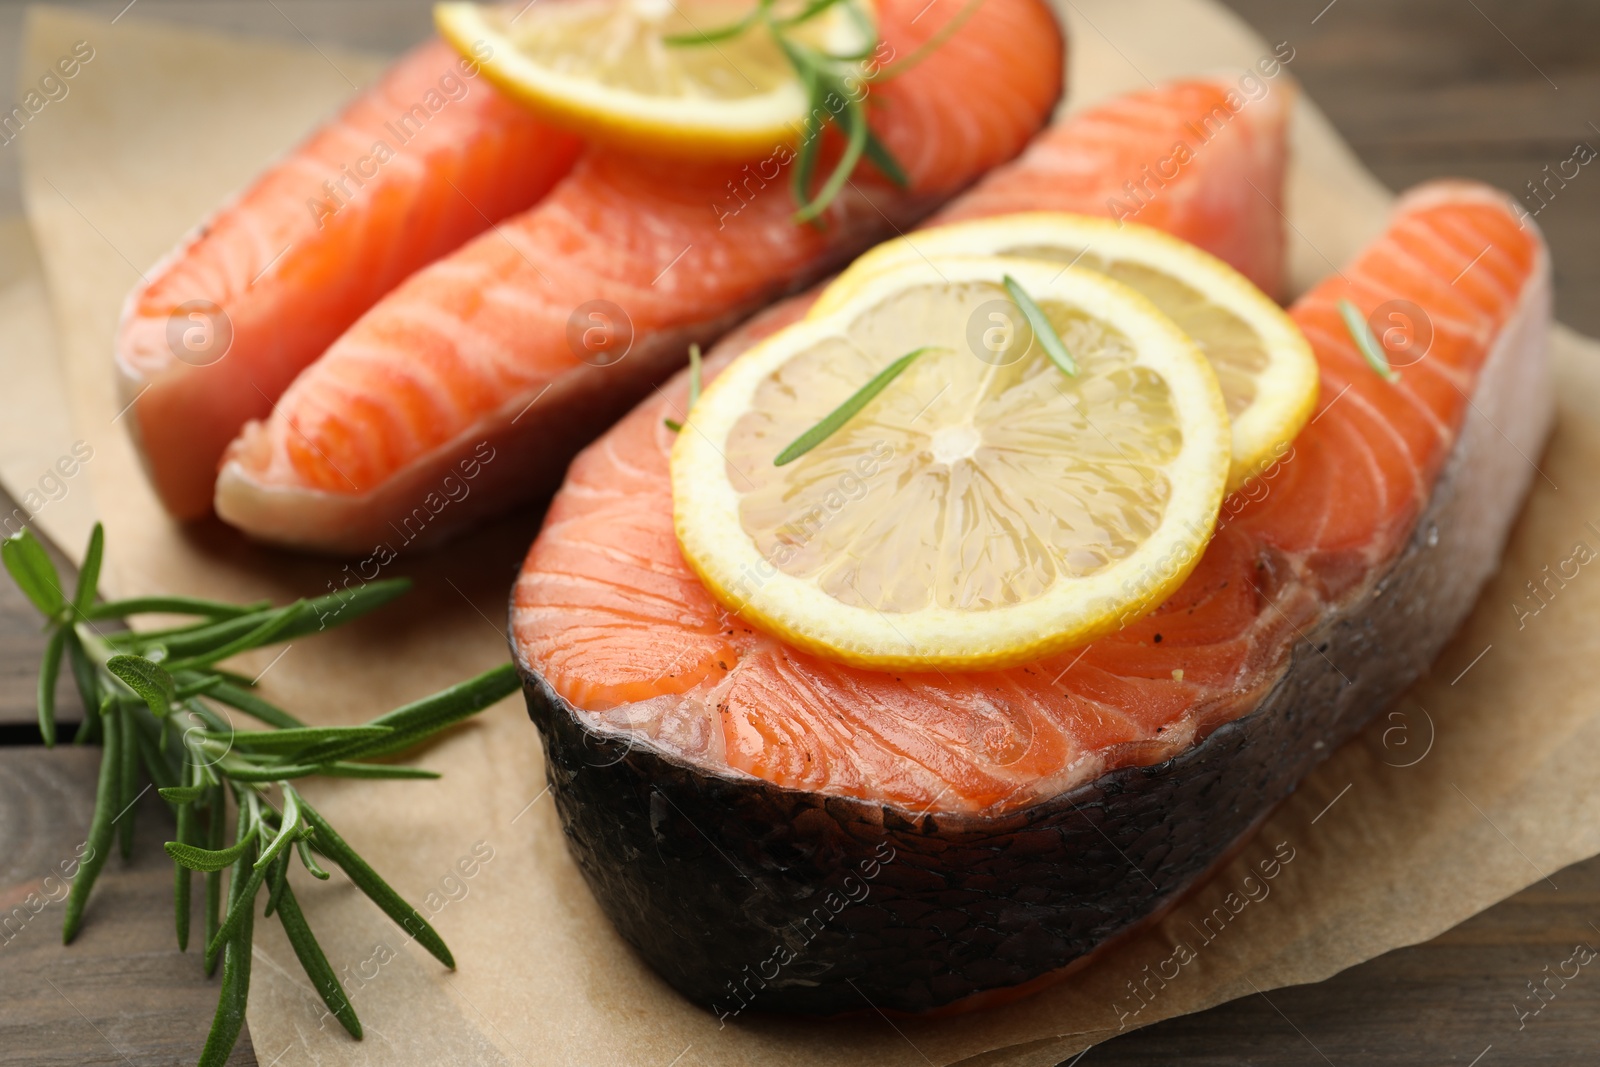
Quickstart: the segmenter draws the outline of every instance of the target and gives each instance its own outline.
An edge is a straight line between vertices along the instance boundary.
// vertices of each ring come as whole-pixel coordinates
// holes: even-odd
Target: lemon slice
[[[1234,429],[1229,490],[1233,490],[1280,458],[1311,415],[1318,396],[1318,368],[1309,345],[1291,319],[1269,298],[1226,263],[1164,232],[1144,226],[1064,213],[1023,213],[927,229],[883,244],[862,256],[825,290],[810,314],[824,316],[851,297],[865,279],[897,263],[943,255],[1001,255],[1070,263],[1102,273],[1139,291],[1193,338],[1215,369]]]
[[[672,45],[666,38],[722,29],[752,14],[750,0],[570,0],[525,4],[520,1],[505,7],[456,2],[436,4],[434,11],[438,31],[465,57],[480,63],[483,74],[509,95],[594,140],[601,140],[652,153],[710,158],[754,156],[794,141],[806,116],[807,96],[796,74],[766,27],[758,24],[741,33],[706,44]],[[784,31],[791,40],[837,55],[860,53],[876,33],[857,13],[856,5],[836,4],[824,12]],[[791,11],[780,1],[775,14],[796,14],[802,5],[790,0]]]
[[[896,264],[859,284],[829,315],[797,322],[736,359],[702,395],[674,445],[671,460],[675,526],[686,559],[718,600],[791,644],[847,663],[879,669],[974,669],[1022,663],[1109,632],[1151,610],[1186,578],[1214,529],[1229,465],[1230,427],[1215,375],[1195,344],[1137,292],[1092,271],[1018,259],[951,257]],[[835,432],[793,462],[776,467],[774,458],[893,363],[920,347],[925,351]],[[1078,369],[1070,377],[1049,355],[1004,285],[1008,274],[1053,326]]]

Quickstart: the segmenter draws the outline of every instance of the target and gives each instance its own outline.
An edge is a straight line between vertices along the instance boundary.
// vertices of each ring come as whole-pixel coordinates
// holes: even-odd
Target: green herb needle
[[[689,395],[686,415],[692,411],[699,400],[702,386],[702,356],[699,344],[691,344],[689,348]],[[665,425],[675,433],[681,432],[683,424],[675,420],[668,418],[663,420]]]
[[[56,743],[56,675],[65,656],[87,713],[77,740],[99,740],[103,745],[90,833],[64,908],[63,941],[71,942],[80,929],[87,899],[115,842],[131,850],[135,801],[152,785],[177,815],[176,839],[164,845],[174,864],[174,918],[179,949],[188,948],[194,873],[203,876],[203,963],[208,975],[220,960],[223,974],[215,1015],[198,1062],[204,1067],[225,1064],[241,1032],[249,989],[251,948],[261,890],[267,890],[266,918],[276,915],[312,985],[352,1038],[361,1039],[363,1028],[300,907],[287,875],[293,860],[319,881],[331,877],[312,854],[322,854],[444,965],[455,966],[445,942],[297,792],[290,781],[310,775],[357,778],[434,778],[438,774],[423,768],[367,761],[410,749],[516,691],[521,681],[509,663],[357,726],[311,726],[255,694],[251,680],[215,665],[230,656],[336,628],[388,603],[409,587],[404,580],[377,582],[279,608],[265,603],[238,605],[187,597],[146,597],[104,602],[96,589],[104,550],[104,530],[96,524],[70,600],[44,547],[28,529],[0,543],[0,562],[46,620],[48,636],[37,692],[40,732],[47,746]],[[96,623],[147,613],[187,615],[194,621],[162,630],[99,632]],[[243,711],[268,729],[236,729],[226,709]],[[691,349],[691,408],[699,395],[700,353]]]
[[[1348,333],[1372,369],[1390,383],[1399,382],[1401,375],[1392,369],[1382,346],[1374,335],[1366,319],[1355,305],[1348,298],[1341,298],[1337,306]]]
[[[855,393],[781,451],[774,460],[774,466],[783,466],[799,458],[827,439],[857,414],[920,356],[934,346],[924,346],[910,351],[885,367]]]
[[[1027,320],[1034,335],[1039,341],[1048,355],[1061,371],[1069,376],[1077,376],[1078,366],[1055,329],[1041,308],[1011,275],[1007,274],[1003,276],[1003,284],[1008,294]]]

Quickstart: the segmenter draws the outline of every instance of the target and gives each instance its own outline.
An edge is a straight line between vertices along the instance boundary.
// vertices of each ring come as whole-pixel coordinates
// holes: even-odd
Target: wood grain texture
[[[136,853],[131,864],[114,855],[107,860],[85,910],[83,928],[71,946],[61,945],[63,874],[76,873],[72,863],[88,832],[100,753],[98,748],[0,747],[0,1064],[38,1067],[193,1064],[204,1042],[218,990],[218,979],[206,979],[199,956],[200,919],[196,914],[188,954],[177,951],[173,926],[172,866],[159,844],[173,835],[171,817],[152,792],[122,818],[136,818]],[[256,1067],[248,1038],[236,1047],[230,1067]],[[9,660],[14,654],[10,644],[0,644]]]
[[[1521,196],[1553,247],[1558,318],[1589,334],[1600,334],[1600,305],[1592,297],[1600,278],[1600,160],[1581,168],[1579,176],[1537,198],[1528,189],[1584,142],[1600,150],[1600,56],[1600,4],[1568,0],[1223,0],[1270,42],[1290,41],[1296,50],[1292,71],[1372,171],[1395,191],[1429,178],[1450,175],[1478,178]],[[1600,857],[1563,870],[1423,945],[1399,949],[1316,984],[1272,991],[1140,1030],[1092,1048],[1079,1062],[1086,1067],[1180,1063],[1191,1066],[1345,1064],[1562,1065],[1593,1057],[1600,1043],[1600,973],[1589,967],[1565,986],[1553,979],[1547,1006],[1522,1024],[1516,1012],[1537,1008],[1528,986],[1557,971],[1579,941],[1600,949]]]
[[[1580,0],[1224,0],[1268,40],[1293,43],[1295,75],[1375,174],[1396,190],[1440,174],[1476,177],[1521,195],[1554,247],[1558,315],[1586,333],[1600,334],[1600,172],[1600,161],[1582,168],[1577,178],[1532,190],[1582,142],[1600,147],[1600,4]],[[1520,1023],[1517,1012],[1536,1007],[1528,988],[1559,968],[1577,943],[1600,946],[1600,857],[1566,869],[1425,944],[1397,950],[1314,985],[1277,990],[1140,1030],[1091,1049],[1073,1063],[1230,1065],[1375,1064],[1570,1064],[1600,1051],[1600,972],[1589,966],[1564,986],[1552,979],[1540,1013]],[[139,809],[141,844],[133,866],[109,862],[76,945],[59,946],[59,905],[51,905],[0,947],[0,1064],[193,1063],[215,995],[193,959],[172,947],[169,869],[157,843],[170,831],[159,803]],[[0,749],[0,899],[10,909],[84,838],[97,752]],[[393,53],[428,32],[428,3],[409,0],[140,0],[126,17],[186,21],[217,28]],[[30,737],[36,668],[44,644],[34,615],[7,581],[0,580],[0,742]],[[12,96],[25,2],[0,0],[0,100]],[[14,149],[0,149],[0,212],[18,211]],[[128,0],[90,0],[74,4],[113,19]],[[62,686],[64,720],[80,715],[70,684]],[[235,1063],[255,1063],[244,1040]]]

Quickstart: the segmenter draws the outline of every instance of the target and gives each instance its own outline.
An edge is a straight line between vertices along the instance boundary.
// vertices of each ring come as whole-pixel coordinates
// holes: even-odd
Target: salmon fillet
[[[288,389],[270,416],[246,427],[227,455],[214,498],[219,516],[260,540],[324,551],[366,552],[382,541],[436,539],[486,513],[550,494],[572,455],[684,362],[690,341],[708,342],[773,298],[813,280],[883,236],[910,225],[985,172],[1017,155],[1044,122],[1061,91],[1062,41],[1053,17],[1041,0],[987,0],[975,18],[908,72],[871,88],[870,124],[910,178],[904,191],[863,167],[817,227],[796,224],[783,161],[789,150],[753,164],[698,165],[634,157],[596,148],[541,204],[412,277],[367,313]],[[878,6],[881,39],[895,56],[906,56],[939,29],[939,18],[919,19],[927,0],[888,0]],[[459,485],[459,464],[484,455],[469,497],[443,508],[445,478]],[[616,341],[591,354],[583,341],[593,330]]]
[[[128,421],[158,495],[173,517],[190,520],[210,514],[217,468],[224,449],[248,420],[265,417],[290,381],[385,293],[410,274],[498,221],[533,205],[571,168],[580,142],[504,98],[443,42],[433,40],[400,59],[380,80],[185,239],[127,298],[116,340],[116,362],[124,401],[133,404]]]
[[[1255,97],[1241,95],[1237,78],[1222,76],[1179,81],[1117,97],[1063,120],[1036,139],[1016,162],[995,171],[931,220],[932,225],[1021,211],[1063,211],[1138,222],[1178,236],[1230,263],[1271,297],[1281,297],[1285,253],[1281,201],[1286,162],[1286,125],[1297,90],[1286,76],[1275,84],[1263,82]]]
[[[1403,197],[1386,234],[1291,308],[1320,361],[1321,407],[1277,468],[1225,503],[1218,531],[1187,583],[1153,614],[1084,648],[1010,670],[943,674],[881,673],[850,668],[790,648],[723,611],[688,570],[673,535],[666,418],[686,397],[681,379],[638,409],[577,459],[525,564],[511,600],[513,646],[569,846],[601,904],[626,939],[675,987],[726,1019],[752,1007],[822,1014],[877,1008],[917,1012],[989,1004],[1031,991],[1151,919],[1222,863],[1312,769],[1425,672],[1494,570],[1551,419],[1545,348],[1551,307],[1545,245],[1504,195],[1469,183],[1436,183]],[[1371,316],[1405,301],[1427,350],[1390,383],[1366,364],[1339,319],[1341,298]],[[766,327],[798,312],[791,304],[769,315]],[[707,365],[725,366],[737,337]]]
[[[1454,439],[1488,343],[1516,308],[1540,262],[1541,248],[1490,193],[1418,194],[1382,239],[1342,273],[1307,293],[1290,311],[1315,349],[1321,368],[1321,408],[1256,500],[1230,498],[1226,522],[1189,581],[1154,614],[1083,649],[1001,672],[892,675],[844,666],[792,649],[729,616],[687,568],[674,536],[667,458],[674,435],[662,423],[683,400],[681,383],[646,403],[577,459],[526,562],[514,596],[513,630],[525,661],[576,707],[645,731],[668,748],[784,786],[934,810],[994,811],[1031,803],[1123,765],[1160,762],[1248,708],[1282,670],[1296,635],[1395,552],[1412,527]],[[1435,331],[1430,354],[1391,385],[1368,367],[1338,317],[1340,297],[1368,311],[1389,299],[1407,299],[1426,309]],[[1453,287],[1448,282],[1485,249],[1482,259]],[[731,355],[719,349],[708,370],[724,366]]]

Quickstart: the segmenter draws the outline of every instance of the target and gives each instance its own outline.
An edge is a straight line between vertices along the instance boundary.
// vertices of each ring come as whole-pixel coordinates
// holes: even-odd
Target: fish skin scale
[[[376,139],[397,140],[384,127],[403,101],[414,102],[444,73],[456,71],[457,55],[445,44],[433,40],[400,59],[375,86],[261,176],[150,273],[150,281],[130,294],[117,334],[116,358],[125,399],[137,397],[129,424],[163,504],[178,519],[198,518],[210,512],[218,461],[227,443],[247,420],[266,416],[289,381],[368,306],[412,270],[455,248],[493,221],[535,203],[566,171],[579,151],[576,138],[541,122],[478,79],[463,81],[468,95],[445,106],[361,188],[335,213],[316,220],[307,201],[329,202],[321,183],[370,153]],[[176,360],[165,343],[169,311],[193,299],[208,299],[224,308],[233,326],[233,347],[218,361],[199,369]],[[459,163],[455,184],[478,206],[470,209],[434,175]]]
[[[289,387],[269,417],[248,425],[229,449],[217,489],[219,514],[257,536],[327,549],[360,540],[344,527],[326,530],[295,520],[297,507],[317,514],[317,493],[352,493],[335,466],[348,470],[362,492],[377,494],[449,459],[445,453],[483,425],[510,435],[502,406],[547,384],[595,380],[567,345],[568,318],[578,306],[598,296],[624,306],[640,341],[717,322],[773,295],[900,219],[907,223],[1023,148],[1059,95],[1062,45],[1052,14],[1039,0],[987,0],[983,16],[903,75],[874,88],[869,120],[891,150],[904,149],[910,192],[897,191],[868,168],[857,174],[829,212],[827,233],[792,222],[793,206],[782,175],[729,215],[728,183],[743,179],[742,166],[647,160],[606,149],[592,149],[538,206],[468,243],[437,267],[420,270],[361,318]],[[435,358],[451,379],[471,382],[459,395],[500,397],[498,403],[444,417],[426,408],[398,370],[412,358],[405,331],[376,328],[411,302],[432,304],[495,341],[490,350],[442,349]],[[939,20],[913,21],[927,5],[910,0],[880,4],[880,33],[901,54],[938,29]],[[496,285],[517,287],[543,302],[486,301],[478,295]],[[392,427],[425,420],[430,433],[406,438]],[[610,391],[619,397],[636,397],[644,382],[631,380]],[[984,122],[961,124],[955,116],[982,108]],[[613,373],[627,378],[631,366],[664,359],[657,351]],[[573,426],[575,452],[582,421],[562,411]],[[514,504],[515,486],[507,485],[503,506]],[[823,154],[840,150],[831,134]],[[318,401],[324,392],[337,394],[337,403]],[[316,419],[300,418],[301,410],[318,409]]]
[[[1030,699],[1064,736],[1089,739],[1076,756],[1093,773],[1161,761],[1249,708],[1283,670],[1300,635],[1345,594],[1400,550],[1459,431],[1468,401],[1455,376],[1471,391],[1486,350],[1468,339],[1495,335],[1515,306],[1521,289],[1480,288],[1467,306],[1449,293],[1439,317],[1464,327],[1440,334],[1421,367],[1438,358],[1439,371],[1417,369],[1391,385],[1366,366],[1337,316],[1336,302],[1352,285],[1336,276],[1309,292],[1290,312],[1306,329],[1323,370],[1325,404],[1254,502],[1228,501],[1229,519],[1186,584],[1154,614],[1091,646],[998,674],[1011,701]],[[853,770],[847,782],[818,781],[815,770],[791,781],[782,753],[750,751],[754,739],[789,731],[756,719],[823,715],[818,703],[850,719],[858,731],[884,735],[907,709],[926,716],[993,683],[978,674],[874,676],[874,700],[856,698],[854,684],[830,690],[792,679],[840,676],[848,669],[786,649],[781,672],[768,637],[734,635],[741,657],[722,687],[761,696],[741,703],[727,746],[741,769],[786,786],[919,808],[997,812],[1038,798],[1038,793],[1010,789],[972,777],[966,752],[944,752],[896,778],[890,768],[875,775],[866,793]],[[1476,254],[1462,250],[1475,233],[1503,243],[1505,262],[1533,268],[1540,254],[1537,236],[1516,228],[1503,198],[1471,187],[1450,186],[1414,194],[1403,202],[1392,229],[1344,272],[1375,307],[1373,278],[1400,231],[1408,242],[1450,228],[1453,238],[1406,260],[1420,276],[1386,272],[1382,291],[1424,307]],[[656,401],[643,405],[578,463],[586,485],[606,481],[608,457],[627,457],[637,472],[629,477],[628,506],[665,516],[671,512],[665,438],[645,436],[648,428],[686,389],[682,374]],[[557,619],[530,620],[512,613],[518,655],[538,670],[544,633]],[[737,334],[707,362],[712,375],[749,339]],[[671,632],[615,632],[619,642],[672,643]],[[537,541],[519,581],[540,584]],[[1104,727],[1113,712],[1134,731],[1121,735]],[[661,547],[669,563],[687,568],[674,545]],[[582,512],[556,498],[564,516]],[[1197,619],[1191,640],[1183,632],[1188,619]],[[943,798],[930,781],[953,787]]]

